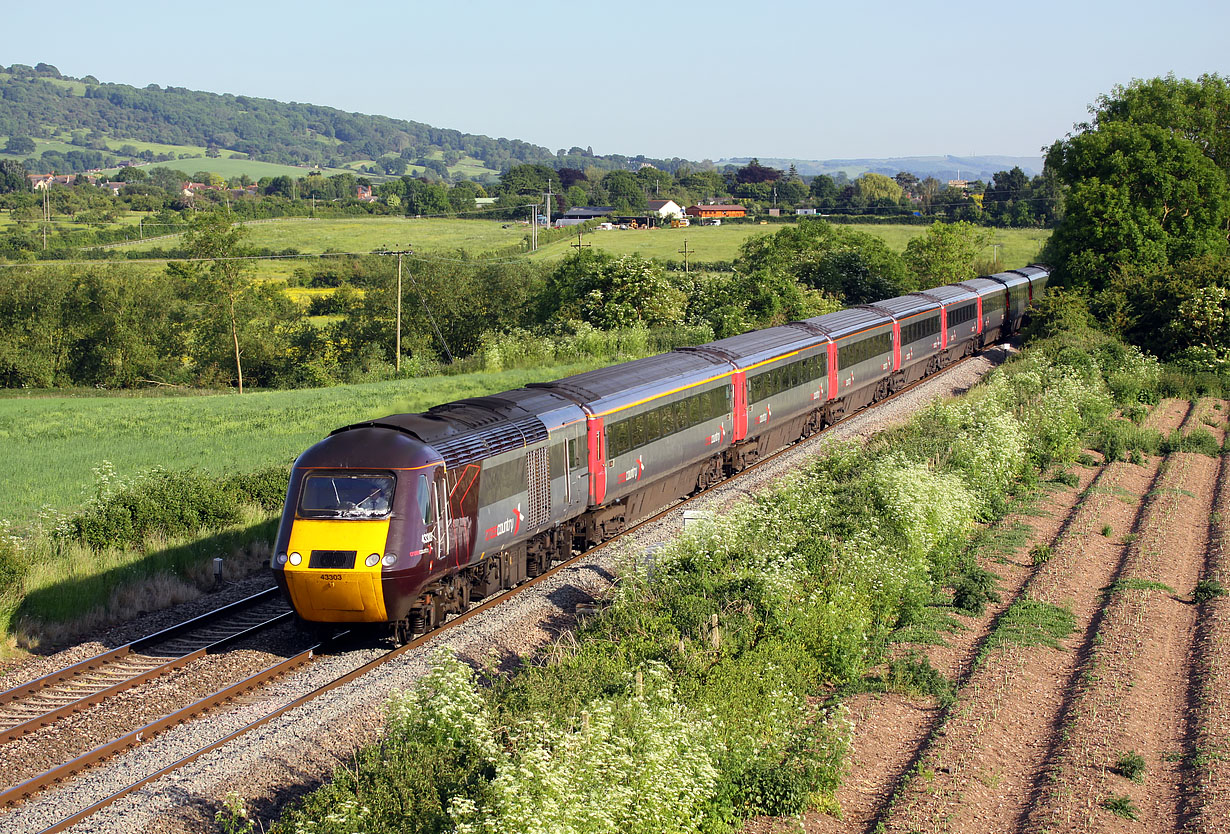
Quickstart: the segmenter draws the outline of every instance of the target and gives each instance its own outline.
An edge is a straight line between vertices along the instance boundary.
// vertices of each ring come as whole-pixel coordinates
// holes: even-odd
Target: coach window
[[[658,409],[654,409],[645,413],[644,417],[646,424],[646,442],[652,442],[656,440],[661,436],[660,429],[660,414]]]
[[[644,444],[646,435],[643,415],[637,415],[629,418],[630,427],[629,448],[636,448]]]
[[[675,433],[676,429],[675,403],[668,403],[663,406],[661,410],[661,433],[664,438]]]

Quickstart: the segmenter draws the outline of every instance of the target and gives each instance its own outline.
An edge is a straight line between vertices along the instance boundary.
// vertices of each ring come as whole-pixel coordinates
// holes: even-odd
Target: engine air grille
[[[317,569],[350,569],[354,568],[357,552],[353,550],[348,551],[336,550],[313,550],[310,555],[308,568]]]

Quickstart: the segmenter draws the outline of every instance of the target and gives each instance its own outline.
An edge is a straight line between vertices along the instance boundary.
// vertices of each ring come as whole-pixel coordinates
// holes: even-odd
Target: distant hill
[[[48,150],[61,172],[111,166],[123,160],[121,146],[125,143],[147,161],[169,161],[184,157],[242,157],[272,164],[340,169],[367,165],[396,176],[406,165],[469,176],[494,175],[511,164],[537,162],[583,168],[591,164],[600,168],[636,167],[639,161],[658,162],[641,157],[599,156],[576,146],[565,155],[519,140],[468,134],[411,121],[341,111],[334,108],[230,94],[217,94],[152,84],[144,88],[100,82],[92,76],[79,79],[62,76],[53,65],[0,67],[0,137],[28,137],[37,141],[37,153],[12,153],[5,156],[38,160]],[[192,168],[210,170],[205,163]]]
[[[990,155],[965,157],[948,155],[910,157],[813,160],[759,157],[760,164],[785,170],[793,164],[801,175],[835,174],[842,171],[852,178],[870,172],[893,176],[902,171],[907,171],[921,177],[931,176],[943,181],[961,178],[969,180],[978,179],[988,182],[995,173],[1019,166],[1023,172],[1032,177],[1042,172],[1044,158]],[[727,165],[743,166],[752,158],[724,158],[715,163],[720,168]]]

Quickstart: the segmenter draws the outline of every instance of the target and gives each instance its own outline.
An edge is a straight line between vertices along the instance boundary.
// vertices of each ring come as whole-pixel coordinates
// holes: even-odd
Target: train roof
[[[736,367],[745,368],[785,355],[814,347],[825,347],[828,342],[827,338],[812,329],[800,324],[791,323],[729,337],[692,348],[679,348],[680,351],[712,354],[732,362]]]
[[[985,296],[994,292],[1002,292],[1004,288],[1003,284],[990,278],[984,277],[981,277],[962,282],[954,286],[967,288],[981,296]]]
[[[939,305],[934,299],[927,298],[919,294],[911,294],[880,301],[867,305],[861,305],[862,307],[887,314],[898,320],[915,315],[931,311],[938,311]]]
[[[976,300],[977,294],[969,288],[958,285],[946,285],[922,291],[917,294],[939,302],[947,306],[965,301]]]
[[[395,414],[342,427],[331,434],[341,435],[360,429],[375,428],[390,429],[416,438],[437,451],[450,468],[545,440],[548,436],[547,421],[557,426],[563,416],[572,413],[575,420],[583,416],[571,401],[549,391],[522,388],[482,397],[470,398],[435,406],[424,413]]]
[[[1030,278],[1024,272],[1011,271],[993,274],[990,278],[1010,288],[1022,286],[1028,286],[1030,282]]]
[[[302,453],[295,462],[295,468],[306,467],[336,469],[413,469],[440,462],[443,457],[439,452],[404,432],[386,430],[382,427],[367,425],[331,434]]]
[[[873,326],[892,323],[886,314],[863,308],[853,308],[806,319],[804,323],[817,328],[834,340],[854,334]]]
[[[535,390],[546,390],[586,406],[595,413],[601,414],[620,409],[632,404],[682,388],[688,387],[735,370],[730,362],[693,350],[676,350],[663,354],[644,358],[579,374],[552,382],[532,383],[529,387]]]

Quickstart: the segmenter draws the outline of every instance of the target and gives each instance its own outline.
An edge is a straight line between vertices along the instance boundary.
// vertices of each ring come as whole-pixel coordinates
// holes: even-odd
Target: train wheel
[[[413,629],[409,618],[403,618],[392,623],[392,641],[395,647],[404,645],[414,638],[414,634]]]

